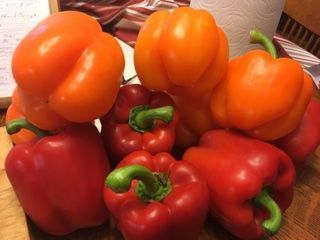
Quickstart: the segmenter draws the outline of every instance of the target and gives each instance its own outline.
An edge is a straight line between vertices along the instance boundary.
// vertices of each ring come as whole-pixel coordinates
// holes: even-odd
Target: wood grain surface
[[[4,158],[8,151],[12,146],[3,126],[0,130],[0,226],[0,239],[13,240],[103,240],[122,240],[121,234],[117,230],[111,220],[99,227],[90,229],[82,229],[66,236],[62,237],[49,236],[40,230],[24,215],[5,174],[3,167]],[[291,205],[284,215],[283,223],[279,232],[274,236],[268,239],[275,240],[316,240],[320,239],[320,147],[308,158],[308,163],[298,175],[295,187],[295,194],[294,199]],[[230,240],[235,239],[230,235],[216,222],[209,216],[206,224],[201,233],[199,240]],[[0,111],[0,124],[3,125],[3,117],[4,111]],[[315,95],[319,96],[318,91],[315,91]]]
[[[10,240],[20,240],[29,239],[28,229],[26,221],[25,215],[13,191],[5,173],[4,166],[4,160],[7,153],[12,146],[4,127],[1,127],[0,130],[0,239],[3,240],[7,239]]]

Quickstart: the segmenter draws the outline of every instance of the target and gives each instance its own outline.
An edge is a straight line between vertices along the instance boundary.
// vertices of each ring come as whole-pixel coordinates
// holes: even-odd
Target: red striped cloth
[[[274,42],[277,44],[281,46],[282,50],[280,48],[280,54],[290,57],[294,59],[299,62],[302,66],[306,68],[316,64],[320,64],[320,59],[315,56],[309,52],[302,48],[296,44],[278,35],[274,35]]]
[[[69,0],[60,0],[60,7],[62,11],[69,10],[76,10],[84,12],[95,18],[103,27],[106,32],[109,32],[123,41],[132,46],[134,46],[138,32],[143,23],[150,14],[158,10],[165,9],[172,9],[183,6],[189,6],[191,0],[85,0],[81,1]]]

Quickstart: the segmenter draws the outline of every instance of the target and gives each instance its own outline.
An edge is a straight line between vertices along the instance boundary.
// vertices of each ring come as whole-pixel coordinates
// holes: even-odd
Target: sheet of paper
[[[123,73],[124,80],[132,79],[133,80],[129,82],[131,83],[140,83],[137,77],[136,78],[136,73],[134,65],[134,49],[130,46],[124,42],[116,38],[118,41],[122,49],[125,59],[125,64],[124,75]]]
[[[11,61],[14,50],[19,42],[37,23],[50,14],[50,9],[49,0],[0,0],[0,99],[3,98],[10,97],[15,86],[14,80],[12,76],[11,67]]]

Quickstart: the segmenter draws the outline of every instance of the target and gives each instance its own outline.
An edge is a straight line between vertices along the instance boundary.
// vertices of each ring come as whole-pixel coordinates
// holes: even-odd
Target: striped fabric
[[[304,49],[300,47],[296,44],[278,35],[276,35],[275,37],[274,35],[274,40],[283,48],[288,55],[290,57],[301,63],[301,65],[305,67],[309,67],[316,64],[320,63],[320,59],[308,52]]]
[[[76,10],[85,12],[95,18],[103,27],[106,32],[109,32],[123,41],[132,46],[134,46],[138,32],[143,23],[150,14],[158,10],[165,9],[172,9],[183,6],[189,6],[191,0],[85,0],[81,1],[69,0],[60,0],[60,7],[62,11],[69,10]]]
[[[320,88],[320,59],[304,49],[296,44],[278,35],[276,35],[273,40],[278,49],[279,53],[280,56],[289,57],[299,62],[312,77],[313,80],[315,85],[319,90]]]

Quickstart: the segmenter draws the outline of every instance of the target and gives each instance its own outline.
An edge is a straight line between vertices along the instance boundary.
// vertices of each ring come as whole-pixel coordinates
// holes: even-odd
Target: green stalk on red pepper
[[[26,128],[34,132],[38,136],[37,140],[26,143],[16,144],[9,152],[5,161],[5,170],[11,184],[24,211],[37,226],[45,232],[54,235],[64,235],[72,232],[80,228],[93,227],[98,226],[108,219],[108,211],[103,200],[103,186],[104,180],[110,169],[108,159],[106,154],[97,128],[92,123],[71,124],[59,133],[48,135],[48,132],[39,129],[24,119],[9,122],[6,127],[9,134],[19,132],[21,128]]]
[[[138,84],[132,84],[121,87],[115,103],[110,112],[100,119],[102,127],[101,132],[102,138],[107,152],[110,157],[112,168],[124,157],[131,152],[138,150],[145,150],[153,154],[161,152],[171,152],[175,141],[175,129],[179,119],[179,116],[174,107],[174,104],[170,96],[163,92],[159,91],[151,91]]]
[[[210,202],[210,212],[229,232],[241,239],[257,239],[275,234],[279,229],[281,225],[282,214],[289,206],[293,198],[293,187],[295,180],[295,171],[293,163],[286,153],[270,144],[238,133],[226,130],[210,130],[202,135],[200,139],[199,146],[189,148],[184,154],[182,159],[192,164],[206,180],[209,188]]]
[[[107,177],[105,182],[104,197],[105,202],[108,208],[115,219],[117,227],[121,232],[126,240],[175,240],[179,239],[190,240],[197,240],[204,225],[208,210],[208,204],[209,198],[207,184],[199,173],[188,162],[177,161],[168,153],[160,153],[153,155],[145,151],[136,151],[127,155]]]
[[[131,182],[135,179],[138,179],[139,181],[135,189],[135,192],[140,199],[145,202],[160,201],[168,195],[171,191],[172,187],[166,173],[154,173],[145,167],[137,164],[138,165],[131,165],[116,169],[110,173],[106,179],[105,184],[113,191],[117,193],[121,193],[128,192],[131,186]]]

